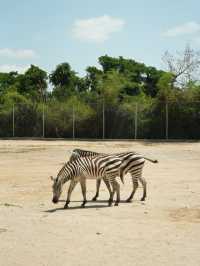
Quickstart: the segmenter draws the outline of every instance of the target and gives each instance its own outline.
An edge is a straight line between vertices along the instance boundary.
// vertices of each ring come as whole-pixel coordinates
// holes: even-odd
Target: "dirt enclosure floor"
[[[38,266],[42,265],[47,266],[76,266],[80,265],[91,266],[101,265],[105,266],[132,265],[172,266],[176,265],[199,266],[200,262],[200,142],[192,143],[163,143],[141,142],[92,142],[60,141],[0,140],[0,266]],[[122,201],[118,207],[107,207],[108,192],[102,183],[99,200],[95,202],[90,201],[95,192],[95,181],[87,180],[87,197],[89,201],[85,208],[80,208],[82,197],[79,183],[74,191],[69,209],[63,209],[68,183],[65,187],[60,202],[56,205],[51,202],[52,198],[51,180],[47,177],[56,174],[70,155],[70,151],[77,147],[103,152],[137,151],[145,155],[159,160],[159,164],[145,163],[144,176],[148,183],[148,195],[145,202],[140,201],[142,193],[141,184],[132,203],[123,202],[129,195],[132,188],[130,176],[125,177],[125,185],[121,185],[121,197]]]

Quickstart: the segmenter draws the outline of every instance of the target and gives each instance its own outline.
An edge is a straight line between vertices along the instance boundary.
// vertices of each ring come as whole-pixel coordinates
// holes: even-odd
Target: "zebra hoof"
[[[92,200],[93,201],[97,201],[97,197],[93,197]]]
[[[88,202],[84,201],[81,205],[81,208],[84,208],[86,203]]]
[[[65,204],[64,207],[64,209],[68,209],[69,208],[68,204]]]
[[[108,202],[108,206],[111,207],[112,206],[112,202],[110,202],[112,201]]]
[[[120,204],[117,202],[115,202],[114,206],[118,206]]]
[[[141,198],[141,201],[145,201],[145,198]]]
[[[127,203],[131,203],[132,201],[132,199],[128,198],[126,201]]]

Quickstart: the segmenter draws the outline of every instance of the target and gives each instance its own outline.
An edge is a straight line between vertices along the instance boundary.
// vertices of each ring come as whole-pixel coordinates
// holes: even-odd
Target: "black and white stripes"
[[[70,187],[69,187],[67,200],[65,206],[66,209],[70,201],[71,194],[73,190],[77,183],[77,181],[81,183],[82,192],[83,196],[83,202],[82,206],[84,206],[86,202],[86,179],[103,179],[108,185],[111,184],[113,190],[111,192],[111,196],[109,200],[109,205],[111,205],[113,201],[113,195],[116,191],[117,195],[117,199],[115,205],[117,205],[120,200],[120,190],[118,182],[115,180],[117,175],[119,177],[119,172],[120,166],[122,162],[120,158],[112,155],[98,155],[94,156],[86,156],[84,157],[78,156],[72,161],[67,162],[62,168],[59,172],[53,184],[53,202],[57,203],[61,194],[63,184],[69,180],[71,180]]]
[[[142,171],[144,166],[145,160],[147,160],[153,163],[157,163],[157,160],[153,160],[134,152],[126,152],[114,154],[110,155],[106,154],[83,150],[75,149],[72,154],[69,161],[62,168],[55,179],[53,177],[53,202],[57,203],[62,192],[62,188],[63,184],[70,180],[70,185],[68,190],[68,194],[65,206],[66,209],[70,201],[72,191],[78,182],[80,182],[83,196],[83,201],[82,206],[85,206],[86,201],[86,179],[95,179],[97,186],[96,194],[92,200],[96,200],[99,195],[99,191],[101,179],[103,179],[107,187],[110,194],[110,197],[108,201],[109,205],[112,205],[114,193],[117,192],[117,196],[115,205],[118,205],[120,198],[120,187],[117,181],[116,182],[116,177],[119,176],[123,183],[124,177],[128,173],[131,175],[133,184],[133,189],[130,195],[127,200],[127,202],[131,201],[138,187],[138,181],[142,182],[143,190],[143,195],[141,200],[145,200],[146,196],[146,182],[142,175]],[[110,184],[113,188],[111,190]]]
[[[117,153],[112,155],[116,156],[116,157],[121,159],[122,163],[120,166],[120,177],[123,183],[124,181],[124,176],[128,173],[131,175],[133,184],[133,189],[131,193],[131,194],[127,200],[127,203],[131,201],[138,187],[138,180],[140,181],[143,187],[143,195],[141,199],[143,201],[145,200],[146,196],[146,181],[142,175],[142,171],[144,166],[145,160],[145,159],[153,163],[157,163],[157,160],[153,160],[149,158],[143,156],[134,152],[124,152],[122,153]],[[70,162],[77,158],[77,156],[85,157],[86,156],[94,156],[102,154],[100,153],[90,151],[78,149],[74,149],[72,154],[70,158]],[[96,194],[93,199],[94,201],[98,198],[101,181],[101,179],[97,180],[96,189]],[[106,185],[108,188],[107,184]]]

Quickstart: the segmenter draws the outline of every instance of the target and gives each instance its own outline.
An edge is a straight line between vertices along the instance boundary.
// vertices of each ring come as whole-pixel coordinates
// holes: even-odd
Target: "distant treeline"
[[[199,83],[191,79],[179,87],[174,73],[160,70],[131,59],[126,59],[122,57],[114,58],[106,55],[99,58],[100,68],[89,66],[84,77],[79,77],[76,72],[72,70],[69,63],[62,63],[49,75],[43,70],[33,64],[23,75],[16,72],[0,73],[0,137],[11,137],[14,131],[15,136],[34,137],[42,136],[45,127],[45,137],[63,137],[70,138],[74,136],[80,138],[102,138],[103,134],[105,138],[134,138],[136,133],[135,126],[137,126],[137,138],[166,138],[166,125],[169,129],[169,138],[200,138],[200,87]],[[52,91],[47,90],[49,84],[51,84]],[[165,124],[168,116],[168,125]]]

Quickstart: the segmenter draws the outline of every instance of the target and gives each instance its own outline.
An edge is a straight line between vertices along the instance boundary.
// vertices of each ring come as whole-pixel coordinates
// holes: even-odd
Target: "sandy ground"
[[[43,265],[48,266],[65,265],[69,266],[121,265],[185,265],[189,266],[200,265],[200,142],[192,143],[113,142],[38,141],[15,141],[5,140],[0,142],[0,266],[6,266]],[[70,151],[76,147],[104,152],[115,152],[133,150],[160,160],[158,164],[145,163],[144,176],[148,183],[148,196],[145,203],[139,201],[142,193],[140,186],[132,203],[123,202],[117,207],[107,207],[108,192],[102,184],[99,202],[89,202],[85,209],[79,208],[82,198],[79,184],[72,195],[72,202],[68,210],[63,209],[67,186],[64,190],[60,201],[56,206],[51,202],[52,196],[50,175],[55,175],[62,165],[69,157]],[[121,198],[126,199],[131,191],[130,177],[126,176],[125,185],[121,185]],[[87,181],[88,190],[87,197],[91,199],[95,191],[95,181]]]

